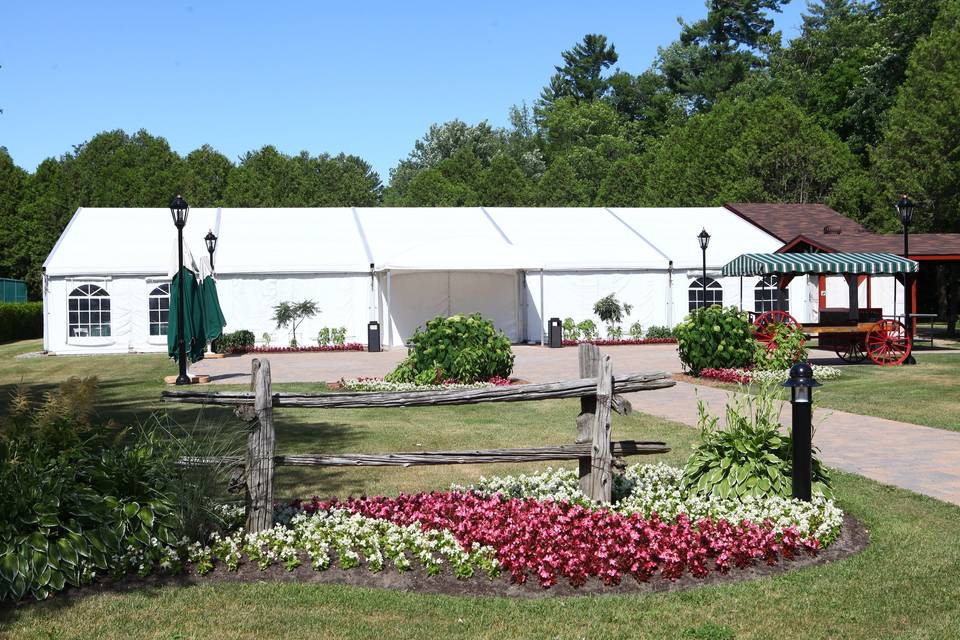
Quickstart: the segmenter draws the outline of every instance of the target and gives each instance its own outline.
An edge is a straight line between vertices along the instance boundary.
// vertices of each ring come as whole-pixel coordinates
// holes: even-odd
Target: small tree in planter
[[[597,301],[594,306],[594,312],[602,321],[608,325],[608,335],[613,339],[619,339],[622,335],[622,331],[618,325],[622,322],[625,316],[629,315],[632,309],[632,305],[625,303],[621,303],[612,293]]]
[[[277,328],[285,328],[289,327],[291,330],[291,338],[290,345],[293,349],[297,347],[296,332],[299,325],[304,319],[313,317],[318,313],[317,304],[311,300],[305,300],[297,303],[284,301],[274,307],[274,315],[272,319],[276,324]]]

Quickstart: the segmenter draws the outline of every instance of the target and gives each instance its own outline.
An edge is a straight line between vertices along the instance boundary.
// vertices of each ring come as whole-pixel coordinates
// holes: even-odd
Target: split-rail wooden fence
[[[595,501],[610,501],[614,457],[663,453],[670,451],[666,443],[657,441],[611,441],[611,412],[627,414],[631,411],[630,403],[617,394],[666,388],[676,384],[667,373],[659,372],[614,376],[610,355],[601,355],[597,346],[581,344],[579,348],[579,379],[564,381],[477,389],[403,392],[345,392],[311,393],[275,392],[272,388],[269,360],[253,359],[251,392],[210,392],[190,390],[163,391],[162,401],[234,407],[236,415],[249,425],[246,457],[183,458],[181,464],[187,466],[217,464],[237,467],[245,489],[246,501],[246,531],[256,532],[272,527],[274,470],[277,465],[314,466],[404,466],[578,460],[580,488]],[[427,451],[373,454],[275,454],[274,410],[288,407],[330,409],[449,406],[493,402],[510,402],[565,398],[580,397],[581,410],[576,420],[577,432],[575,443],[537,447],[458,451]]]

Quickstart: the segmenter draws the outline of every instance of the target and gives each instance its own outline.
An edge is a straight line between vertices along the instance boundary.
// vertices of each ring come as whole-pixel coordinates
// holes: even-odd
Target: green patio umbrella
[[[226,324],[219,301],[217,289],[208,258],[203,257],[200,264],[202,309],[204,321],[205,341],[212,342],[222,336],[223,330]]]
[[[184,337],[188,361],[195,362],[202,360],[206,344],[206,336],[204,318],[204,307],[201,288],[193,271],[184,266],[180,273],[173,276],[170,289],[170,305],[167,334],[168,342],[168,354],[176,361],[179,355],[177,341],[180,316],[179,307],[181,282],[183,282],[185,310]]]

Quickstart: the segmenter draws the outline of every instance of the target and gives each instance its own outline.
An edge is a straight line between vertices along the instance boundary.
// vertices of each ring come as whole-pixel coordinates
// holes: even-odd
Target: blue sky
[[[369,161],[387,183],[388,172],[432,123],[459,118],[471,123],[486,119],[495,125],[505,125],[509,106],[525,101],[532,103],[560,60],[560,54],[589,32],[605,33],[618,49],[621,69],[636,73],[648,68],[658,49],[679,36],[678,14],[690,21],[705,15],[704,0],[533,2],[240,2],[55,2],[7,0],[0,9],[0,144],[7,147],[15,162],[30,171],[46,157],[59,155],[102,130],[121,128],[131,132],[143,128],[166,139],[182,155],[207,142],[234,160],[243,152],[271,143],[286,153],[354,153]],[[796,33],[806,1],[792,0],[776,20],[787,38]]]

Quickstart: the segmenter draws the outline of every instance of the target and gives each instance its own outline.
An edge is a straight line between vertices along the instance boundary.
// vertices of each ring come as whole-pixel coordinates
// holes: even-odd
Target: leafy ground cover
[[[850,559],[764,579],[677,593],[580,599],[523,600],[437,596],[341,586],[274,583],[212,583],[186,588],[170,586],[65,599],[0,611],[0,635],[12,638],[142,637],[171,638],[215,637],[356,638],[375,636],[419,638],[448,637],[509,638],[530,637],[857,638],[900,637],[951,638],[960,624],[955,594],[960,593],[960,548],[955,544],[958,507],[833,470],[834,491],[841,509],[863,520],[871,532],[872,546]],[[578,406],[575,400],[452,408],[315,412],[277,411],[278,448],[287,451],[384,451],[514,445],[570,441]],[[10,360],[11,353],[37,350],[37,343],[0,346],[0,385],[58,382],[72,375],[100,374],[105,395],[99,411],[111,417],[144,416],[154,409],[169,364],[161,355]],[[532,464],[408,469],[282,470],[279,496],[369,494],[392,495],[478,481],[480,474],[506,474],[532,470]],[[696,430],[640,415],[613,418],[616,437],[664,440],[673,446],[672,453],[643,460],[682,464],[692,449]],[[183,423],[193,420],[200,410],[180,407],[171,414]],[[230,414],[204,411],[204,423],[231,420]]]

